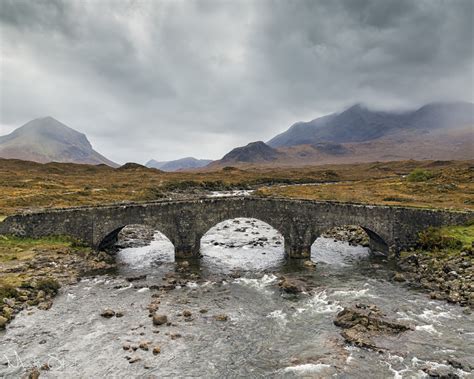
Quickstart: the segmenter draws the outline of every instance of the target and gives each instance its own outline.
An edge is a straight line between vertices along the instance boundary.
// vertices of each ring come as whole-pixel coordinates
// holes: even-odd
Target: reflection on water
[[[123,249],[116,255],[121,264],[118,276],[104,276],[82,280],[78,285],[63,288],[50,311],[23,312],[15,319],[0,341],[0,376],[17,377],[32,365],[50,364],[50,371],[41,370],[41,378],[77,377],[198,377],[211,378],[234,377],[282,377],[401,378],[424,377],[423,367],[437,367],[442,370],[450,357],[474,365],[474,317],[462,314],[462,308],[431,300],[425,295],[388,280],[392,275],[391,267],[380,258],[371,258],[366,249],[327,239],[318,239],[313,247],[312,259],[318,262],[315,270],[285,264],[282,239],[273,229],[254,220],[239,219],[238,223],[231,221],[216,226],[202,240],[203,260],[189,268],[195,276],[169,293],[153,289],[170,273],[180,278],[180,266],[175,263],[172,244],[158,233],[149,247]],[[334,315],[345,306],[356,302],[374,303],[393,317],[415,323],[417,330],[405,333],[396,338],[390,353],[384,354],[346,346],[333,322]],[[278,288],[278,279],[282,274],[304,278],[314,289],[298,296],[282,295]],[[153,327],[146,308],[153,299],[160,299],[159,312],[168,315],[171,326]],[[123,351],[122,344],[137,344],[141,341],[150,341],[150,345],[162,347],[159,355],[140,349],[132,353]],[[105,308],[123,311],[124,317],[104,319],[99,314]],[[219,314],[228,315],[228,322],[216,321],[213,316]],[[140,360],[129,364],[126,355],[137,356]],[[180,315],[184,309],[192,313],[188,320]],[[467,377],[467,372],[457,368],[456,375]],[[22,365],[12,365],[14,357],[21,358]]]

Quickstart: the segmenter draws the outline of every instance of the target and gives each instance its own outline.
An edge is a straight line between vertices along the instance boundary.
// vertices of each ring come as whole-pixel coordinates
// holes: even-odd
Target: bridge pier
[[[191,245],[178,245],[180,246],[175,246],[175,258],[176,260],[183,259],[196,259],[201,257],[200,251],[199,250],[199,246]]]
[[[299,245],[288,243],[285,242],[285,254],[287,258],[292,259],[309,259],[311,256],[311,245]]]

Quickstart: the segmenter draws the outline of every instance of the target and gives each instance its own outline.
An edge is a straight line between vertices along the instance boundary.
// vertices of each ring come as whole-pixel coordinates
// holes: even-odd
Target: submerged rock
[[[228,321],[229,318],[228,315],[224,314],[217,314],[219,315],[215,315],[214,318],[217,321]]]
[[[312,269],[316,267],[316,263],[310,260],[307,260],[303,263],[304,267]]]
[[[460,376],[453,372],[451,368],[447,366],[439,365],[433,366],[427,365],[421,369],[429,376],[429,378],[450,379],[456,379],[460,378]]]

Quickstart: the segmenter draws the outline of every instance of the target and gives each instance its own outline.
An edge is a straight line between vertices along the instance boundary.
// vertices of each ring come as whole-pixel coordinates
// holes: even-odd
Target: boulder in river
[[[158,326],[161,325],[166,324],[168,323],[168,319],[166,315],[162,314],[154,314],[153,317],[153,324]]]
[[[8,322],[8,319],[2,316],[0,316],[0,330],[5,328]]]
[[[290,278],[286,277],[282,277],[278,284],[281,289],[285,292],[287,293],[294,294],[300,293],[306,290],[306,286],[304,282],[298,279]]]
[[[341,334],[346,341],[357,346],[373,349],[378,349],[372,338],[383,335],[395,335],[409,330],[413,330],[413,326],[386,317],[376,305],[356,304],[345,308],[337,314],[334,324],[344,329]]]
[[[104,309],[101,313],[100,315],[105,318],[110,318],[115,316],[115,311],[111,309]]]
[[[192,316],[192,312],[188,310],[184,310],[182,313],[183,316],[187,318]]]

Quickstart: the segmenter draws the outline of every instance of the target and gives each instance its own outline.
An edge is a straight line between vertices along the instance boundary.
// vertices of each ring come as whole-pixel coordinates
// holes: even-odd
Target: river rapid
[[[0,336],[0,377],[19,378],[33,366],[42,367],[41,378],[110,378],[152,377],[254,378],[266,377],[298,378],[420,378],[427,377],[426,368],[449,372],[460,377],[474,377],[469,367],[474,367],[474,315],[463,314],[463,308],[442,302],[430,300],[426,294],[391,281],[394,267],[383,258],[370,256],[368,249],[320,237],[312,247],[312,260],[318,263],[314,269],[284,262],[283,238],[268,225],[252,219],[235,219],[219,224],[208,232],[202,241],[202,260],[189,266],[175,263],[172,244],[158,232],[149,246],[124,248],[116,254],[120,263],[117,271],[83,279],[78,284],[62,288],[51,309],[22,311]],[[383,353],[348,346],[340,335],[340,329],[333,324],[334,316],[346,306],[358,302],[375,304],[390,317],[412,323],[416,329],[387,339],[383,344],[390,349]],[[305,279],[312,289],[298,295],[283,294],[278,287],[278,279],[281,275]],[[160,301],[158,312],[167,315],[170,325],[153,326],[147,307],[152,302]],[[123,317],[104,318],[99,314],[107,308],[123,312]],[[140,342],[147,342],[149,350],[138,349],[134,352],[124,350],[123,345],[139,346]],[[163,283],[171,277],[177,280],[176,289],[161,290]],[[463,361],[463,369],[450,366],[447,361]],[[215,315],[227,315],[227,321],[217,321]],[[162,353],[154,355],[151,349],[158,345]],[[189,311],[192,316],[184,317],[182,311]]]

